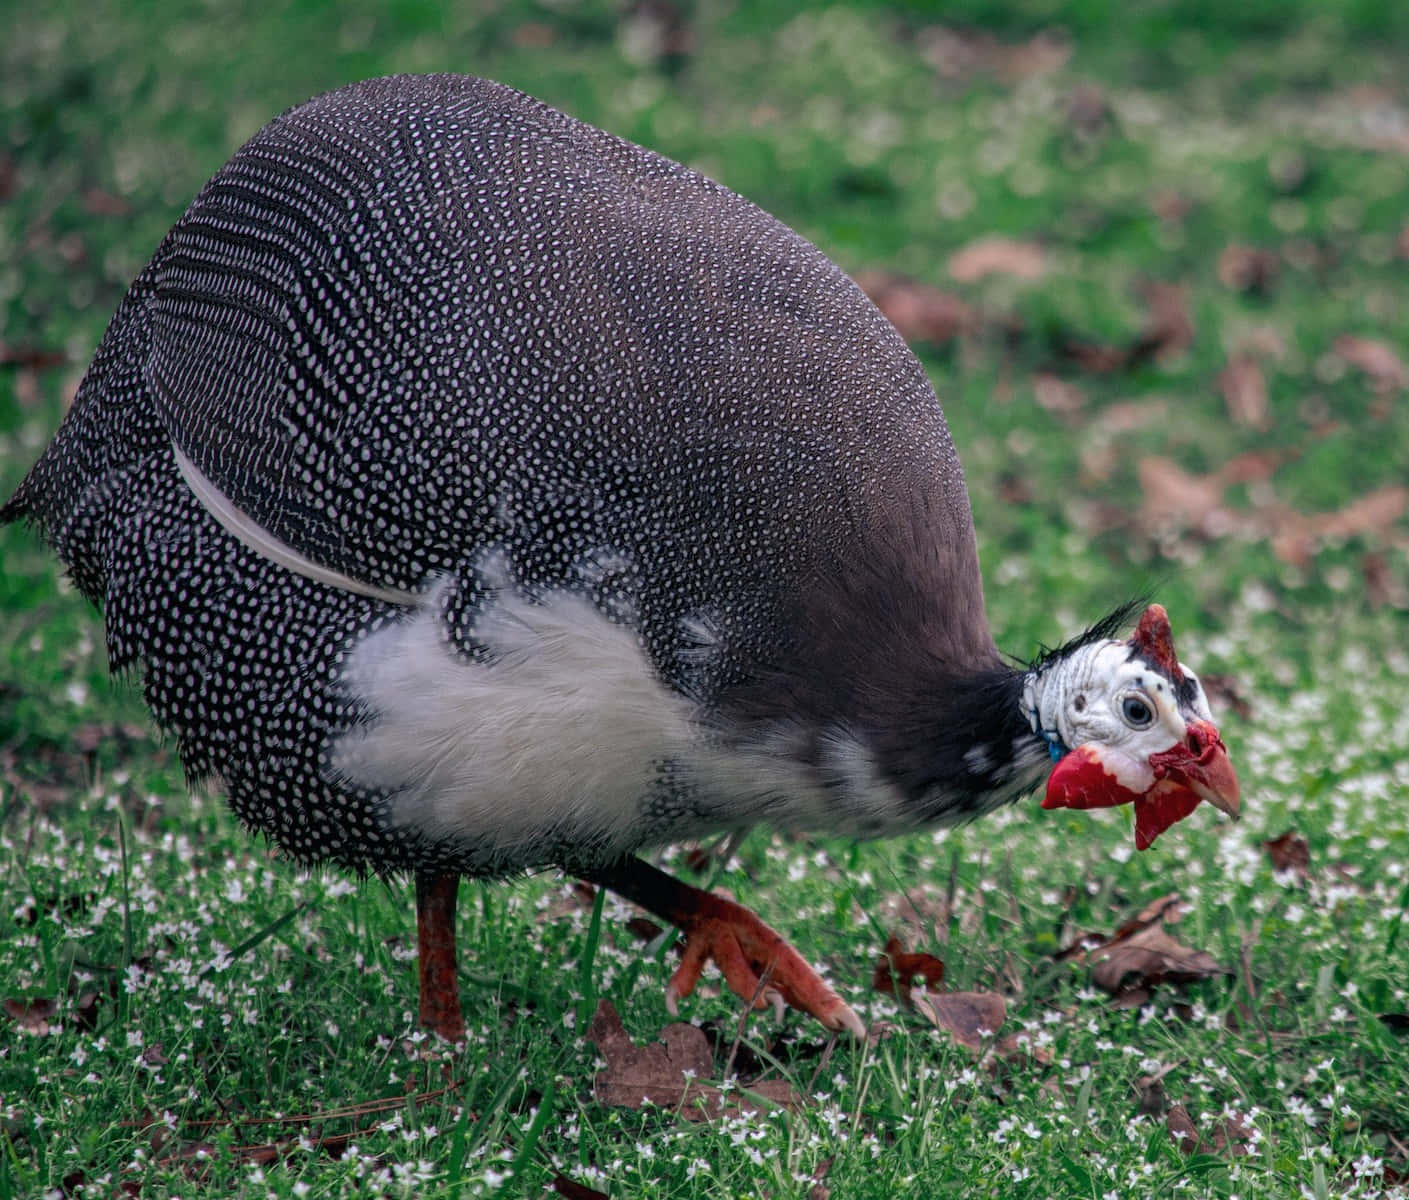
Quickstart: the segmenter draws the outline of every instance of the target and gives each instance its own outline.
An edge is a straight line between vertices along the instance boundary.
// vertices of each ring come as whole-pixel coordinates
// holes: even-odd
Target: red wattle
[[[1161,833],[1192,813],[1200,802],[1200,798],[1190,790],[1179,786],[1166,786],[1162,781],[1148,794],[1136,797],[1134,802],[1135,816],[1135,842],[1137,850],[1146,850]]]
[[[1116,778],[1106,770],[1099,757],[1088,747],[1082,746],[1072,750],[1057,763],[1049,777],[1042,807],[1046,809],[1064,808],[1083,809],[1118,806],[1136,801],[1140,795],[1122,786]]]

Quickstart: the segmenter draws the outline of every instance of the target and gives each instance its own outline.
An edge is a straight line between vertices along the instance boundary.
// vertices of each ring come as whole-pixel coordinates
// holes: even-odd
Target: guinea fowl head
[[[1132,637],[1124,641],[1098,636],[1051,653],[1033,665],[1025,681],[1023,704],[1033,731],[1045,739],[1055,764],[1047,783],[1043,807],[1084,809],[1134,803],[1136,848],[1145,850],[1155,838],[1206,800],[1234,818],[1239,810],[1239,784],[1197,676],[1177,660],[1165,608],[1154,603],[1146,608]]]

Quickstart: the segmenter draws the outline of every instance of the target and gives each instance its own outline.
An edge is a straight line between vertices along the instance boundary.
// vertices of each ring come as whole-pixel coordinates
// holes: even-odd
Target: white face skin
[[[1172,682],[1137,656],[1132,658],[1129,642],[1107,641],[1083,647],[1030,682],[1024,699],[1031,718],[1034,708],[1042,729],[1055,732],[1070,750],[1088,744],[1098,749],[1103,764],[1122,786],[1134,792],[1144,792],[1155,783],[1149,758],[1186,740],[1190,720],[1212,721],[1206,697],[1196,675],[1181,663],[1180,668],[1193,687],[1193,697],[1181,708]]]

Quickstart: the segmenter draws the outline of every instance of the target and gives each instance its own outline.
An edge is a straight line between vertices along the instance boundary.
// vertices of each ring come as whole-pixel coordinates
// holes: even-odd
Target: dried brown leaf
[[[977,322],[974,310],[957,296],[904,276],[884,271],[868,270],[856,274],[855,281],[907,341],[941,345],[976,328]]]
[[[603,998],[599,1003],[586,1035],[608,1063],[594,1080],[594,1093],[600,1104],[637,1109],[649,1104],[678,1111],[686,1119],[694,1121],[711,1120],[727,1114],[764,1111],[773,1105],[794,1109],[801,1108],[803,1100],[785,1081],[773,1080],[752,1084],[747,1091],[724,1092],[716,1087],[696,1081],[713,1073],[713,1056],[707,1035],[695,1026],[675,1022],[663,1028],[660,1042],[638,1047],[627,1034],[613,1005]]]
[[[1146,992],[1161,983],[1176,984],[1191,982],[1229,973],[1210,954],[1184,945],[1169,935],[1160,924],[1151,924],[1104,947],[1088,952],[1094,967],[1092,976],[1094,984],[1118,998],[1140,990]]]
[[[62,350],[36,346],[18,345],[0,342],[0,365],[14,366],[36,370],[40,370],[62,365],[67,359]]]
[[[1304,881],[1309,875],[1310,859],[1309,845],[1304,837],[1292,829],[1275,838],[1264,841],[1262,845],[1276,871],[1291,871]]]
[[[1149,198],[1150,209],[1159,220],[1169,225],[1180,225],[1195,207],[1195,202],[1191,196],[1171,190],[1164,190],[1152,194]]]
[[[1212,1152],[1230,1157],[1242,1157],[1250,1153],[1250,1146],[1253,1136],[1253,1130],[1239,1115],[1222,1117],[1215,1125],[1210,1148]]]
[[[1162,1074],[1141,1076],[1135,1082],[1135,1089],[1139,1098],[1139,1110],[1140,1115],[1159,1116],[1164,1113],[1167,1105],[1166,1092]]]
[[[1253,709],[1240,682],[1236,677],[1220,673],[1209,673],[1200,677],[1206,695],[1215,711],[1222,709],[1230,709],[1244,720],[1250,719],[1253,713]]]
[[[1174,1139],[1179,1150],[1186,1155],[1191,1155],[1199,1148],[1200,1142],[1199,1130],[1183,1104],[1175,1104],[1166,1115],[1166,1127]]]
[[[551,1186],[556,1193],[571,1200],[610,1200],[608,1194],[570,1179],[560,1173],[555,1173]]]
[[[1165,931],[1165,925],[1177,923],[1190,908],[1176,893],[1155,899],[1107,938],[1086,934],[1056,954],[1058,961],[1068,959],[1093,964],[1093,982],[1112,995],[1115,1007],[1134,1007],[1147,1003],[1153,988],[1162,983],[1177,984],[1229,973],[1205,952],[1182,945]]]
[[[1230,417],[1235,424],[1265,431],[1270,425],[1267,387],[1261,366],[1251,355],[1237,354],[1232,357],[1218,380]]]
[[[1333,342],[1334,352],[1349,364],[1357,368],[1368,376],[1373,388],[1382,393],[1401,390],[1409,385],[1409,372],[1396,351],[1385,341],[1351,335],[1342,335]]]
[[[1040,407],[1049,412],[1064,416],[1073,416],[1081,412],[1086,404],[1086,396],[1081,389],[1051,374],[1043,373],[1036,375],[1033,382],[1034,397]]]
[[[1031,76],[1056,70],[1065,64],[1072,52],[1070,40],[1059,31],[1043,31],[1022,43],[1005,43],[988,33],[942,26],[933,26],[920,31],[916,39],[926,60],[941,78],[957,80],[981,73],[990,74],[1009,84]]]
[[[1060,346],[1060,352],[1080,369],[1092,374],[1106,374],[1125,369],[1130,363],[1131,357],[1130,352],[1126,347],[1109,346],[1072,339],[1063,341]]]
[[[1409,486],[1387,485],[1369,493],[1342,509],[1332,512],[1307,515],[1286,508],[1266,512],[1264,523],[1276,554],[1284,561],[1297,565],[1305,565],[1323,541],[1369,536],[1387,536],[1409,507]]]
[[[1138,523],[1149,530],[1169,525],[1190,527],[1204,534],[1221,531],[1231,522],[1224,504],[1225,483],[1220,475],[1196,476],[1186,471],[1171,459],[1159,456],[1147,456],[1138,461],[1137,472],[1143,498]]]
[[[1215,1123],[1211,1138],[1204,1138],[1184,1105],[1176,1103],[1166,1115],[1166,1126],[1181,1152],[1187,1156],[1195,1153],[1222,1155],[1226,1157],[1240,1157],[1248,1154],[1253,1131],[1239,1116],[1222,1117]]]
[[[1152,359],[1164,361],[1186,350],[1194,341],[1195,329],[1188,307],[1188,293],[1185,286],[1160,282],[1149,282],[1142,287],[1142,295],[1148,311],[1141,333],[1129,345],[1105,345],[1068,337],[1058,339],[1057,350],[1081,369],[1093,374],[1103,374],[1132,369]]]
[[[5,998],[0,1006],[7,1015],[25,1032],[41,1036],[48,1034],[50,1030],[50,1019],[56,1014],[58,1006],[56,999],[44,997],[25,1000],[14,998]]]
[[[948,260],[947,268],[951,277],[962,283],[974,283],[990,275],[1005,275],[1023,280],[1035,280],[1042,277],[1047,267],[1046,250],[1040,244],[993,236],[979,239],[956,251]]]
[[[1188,292],[1185,286],[1160,282],[1150,282],[1143,289],[1143,295],[1149,309],[1145,327],[1129,353],[1132,365],[1153,357],[1162,361],[1186,350],[1194,341],[1195,329],[1188,307]]]
[[[976,1051],[983,1049],[986,1040],[998,1030],[1006,1019],[1006,1003],[1000,995],[984,992],[957,992],[933,994],[921,989],[912,991],[912,1006],[939,1030],[948,1034],[959,1044]]]
[[[1280,265],[1277,255],[1271,252],[1237,244],[1230,244],[1220,254],[1217,266],[1218,278],[1223,285],[1233,290],[1246,293],[1267,294],[1276,282]]]
[[[926,987],[938,987],[942,982],[945,970],[943,961],[931,954],[909,952],[897,934],[892,934],[876,963],[873,974],[873,990],[895,996],[906,1006],[910,1006],[914,978],[922,978]]]
[[[1395,575],[1386,556],[1377,550],[1365,554],[1361,560],[1361,572],[1370,606],[1377,609],[1386,607],[1409,608],[1409,593]]]
[[[84,191],[82,198],[83,206],[88,213],[98,216],[125,216],[132,212],[132,204],[121,196],[95,187]]]
[[[527,21],[515,27],[510,36],[514,45],[522,49],[532,50],[545,49],[555,42],[558,32],[547,22]]]
[[[1065,114],[1069,127],[1079,138],[1090,141],[1100,137],[1109,130],[1112,117],[1111,103],[1102,89],[1090,83],[1082,83],[1073,88],[1066,98]]]

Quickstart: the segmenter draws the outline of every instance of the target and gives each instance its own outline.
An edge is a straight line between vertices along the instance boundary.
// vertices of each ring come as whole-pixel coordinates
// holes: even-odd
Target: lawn
[[[673,951],[626,926],[634,912],[552,875],[462,888],[460,948],[469,1045],[454,1051],[415,1029],[415,919],[407,885],[299,871],[241,830],[217,797],[191,793],[131,682],[108,679],[101,623],[26,529],[0,531],[0,1196],[524,1195],[718,1197],[1369,1197],[1409,1191],[1409,435],[1409,6],[1376,3],[1028,0],[997,15],[977,0],[792,10],[762,2],[369,3],[77,5],[10,7],[0,51],[0,493],[7,498],[54,429],[122,292],[202,182],[269,117],[314,93],[369,74],[450,69],[491,76],[704,171],[782,217],[860,279],[917,347],[943,401],[967,471],[995,636],[1015,656],[1061,641],[1133,594],[1154,593],[1170,611],[1181,656],[1205,676],[1243,785],[1244,820],[1230,825],[1206,806],[1140,854],[1126,813],[1041,812],[1036,798],[972,826],[868,844],[754,833],[723,860],[673,847],[662,860],[689,879],[728,888],[791,938],[874,1028],[866,1045],[832,1041],[800,1017],[750,1019],[712,976],[680,1013],[705,1031],[696,1075],[725,1089],[705,1122],[676,1097],[643,1108],[614,1074],[613,1049],[661,1038]],[[907,1002],[873,984],[890,937],[943,963],[943,980]],[[979,993],[982,1033],[946,1031],[954,994]]]

